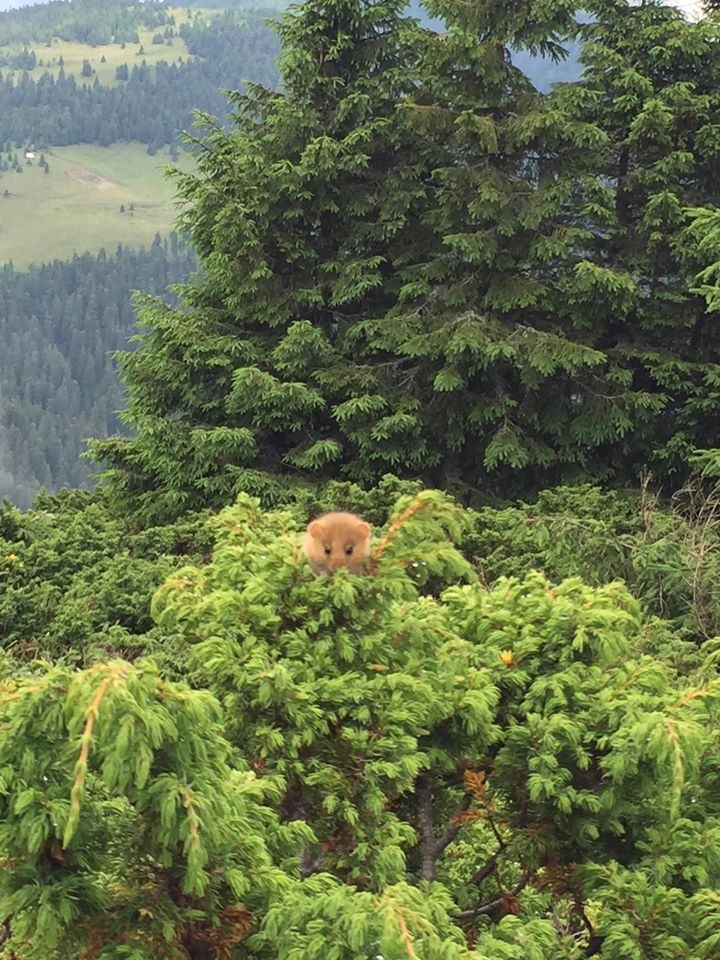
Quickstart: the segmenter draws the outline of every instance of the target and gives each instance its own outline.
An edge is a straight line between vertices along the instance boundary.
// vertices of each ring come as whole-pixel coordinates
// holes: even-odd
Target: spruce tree
[[[0,908],[5,919],[2,951],[21,949],[27,960],[70,960],[84,954],[136,958],[183,957],[202,960],[217,939],[232,944],[245,938],[251,923],[251,902],[265,903],[271,890],[287,883],[267,848],[276,822],[252,773],[231,768],[229,747],[220,733],[218,705],[207,694],[164,682],[147,663],[139,669],[119,660],[73,673],[59,666],[18,680],[4,678],[2,711],[6,734],[0,752],[3,781],[0,845],[5,866],[0,875]],[[27,750],[38,720],[42,723],[41,749]],[[231,906],[241,898],[248,906]]]
[[[244,466],[297,471],[333,469],[348,456],[333,427],[333,406],[347,401],[349,388],[366,393],[375,379],[374,362],[363,372],[363,347],[356,334],[367,317],[385,315],[397,296],[398,282],[387,256],[387,245],[415,246],[417,215],[423,204],[421,177],[433,164],[418,164],[412,133],[399,113],[414,84],[411,25],[401,17],[401,0],[350,0],[329,5],[311,2],[282,19],[284,96],[252,86],[247,96],[235,96],[238,129],[229,134],[214,126],[198,159],[200,175],[181,177],[181,192],[192,206],[186,225],[206,270],[204,280],[186,290],[188,310],[166,311],[155,301],[144,300],[143,322],[151,326],[146,346],[123,362],[132,395],[127,421],[140,430],[138,440],[101,443],[101,455],[117,465],[134,462],[137,467],[117,476],[133,492],[160,490],[169,511],[191,504],[198,496],[221,502],[241,480]],[[400,396],[381,426],[389,435],[376,441],[378,463],[411,461],[418,471],[430,453]],[[395,379],[398,366],[390,356],[382,360],[380,374]]]
[[[312,3],[283,21],[285,97],[254,89],[249,98],[236,98],[242,113],[237,132],[229,137],[215,129],[208,137],[209,153],[200,155],[201,177],[182,179],[182,193],[191,206],[186,225],[208,270],[206,282],[186,292],[190,313],[173,315],[146,300],[142,320],[152,328],[145,347],[124,362],[132,399],[128,421],[141,432],[138,441],[104,444],[100,454],[131,469],[116,472],[118,483],[138,492],[161,485],[170,510],[204,496],[218,501],[247,480],[243,466],[318,475],[340,471],[370,481],[389,469],[451,474],[472,426],[466,410],[452,423],[458,402],[450,372],[416,351],[419,334],[445,340],[444,322],[423,308],[407,316],[406,302],[416,298],[425,281],[445,285],[447,216],[453,216],[445,175],[456,168],[461,178],[474,153],[515,191],[527,155],[524,142],[510,159],[493,161],[493,122],[466,123],[473,110],[495,110],[514,118],[518,109],[542,109],[522,75],[508,64],[492,28],[480,23],[456,27],[453,52],[436,57],[434,48],[447,46],[445,37],[426,35],[398,16],[399,6],[359,2],[315,10]],[[213,342],[212,372],[202,360],[177,365],[177,349],[194,351],[201,329],[204,351]],[[466,311],[454,303],[450,322],[465,328]],[[466,91],[452,79],[463,70],[472,79]],[[178,479],[168,490],[168,470]],[[553,33],[568,22],[546,26]],[[177,341],[178,329],[192,327]]]
[[[697,447],[717,442],[720,426],[715,368],[720,356],[713,317],[701,295],[702,272],[709,262],[706,224],[693,208],[716,203],[718,191],[718,122],[720,118],[720,60],[714,19],[689,24],[679,10],[652,2],[634,6],[602,3],[596,10],[596,21],[583,27],[584,84],[560,89],[554,99],[571,122],[591,120],[608,139],[597,174],[604,194],[586,214],[594,228],[592,246],[576,267],[579,282],[575,292],[568,291],[574,328],[587,330],[593,346],[602,351],[604,364],[579,389],[574,399],[580,411],[574,425],[575,436],[589,444],[598,435],[608,475],[627,476],[627,465],[635,464],[635,473],[647,466],[677,485],[684,477]],[[595,476],[601,476],[602,459],[595,462]]]
[[[444,34],[416,27],[401,16],[401,3],[341,0],[330,5],[310,2],[282,19],[284,95],[253,87],[246,96],[234,96],[236,127],[229,134],[212,125],[198,145],[199,174],[179,177],[187,227],[206,273],[184,289],[184,308],[172,311],[146,297],[139,308],[145,332],[140,350],[122,360],[130,396],[127,420],[138,436],[99,444],[96,452],[110,467],[116,490],[158,516],[203,503],[220,504],[267,473],[310,478],[340,475],[371,483],[388,470],[492,494],[534,490],[547,481],[592,476],[628,481],[649,465],[658,471],[685,470],[693,446],[717,428],[701,397],[716,354],[702,299],[691,291],[703,263],[683,210],[715,196],[713,149],[720,58],[711,23],[693,24],[658,4],[599,3],[585,35],[586,78],[543,97],[510,62],[509,48],[558,55],[561,41],[578,33],[573,3],[519,7],[489,2],[469,7],[438,0],[427,8],[446,22]]]

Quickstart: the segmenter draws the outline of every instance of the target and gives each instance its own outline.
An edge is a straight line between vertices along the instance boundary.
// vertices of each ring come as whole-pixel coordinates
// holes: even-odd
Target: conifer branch
[[[406,923],[404,915],[400,907],[395,907],[396,913],[407,955],[410,960],[416,960],[417,955],[414,949],[413,942]]]
[[[75,778],[71,792],[71,798],[70,811],[63,838],[63,848],[67,849],[78,825],[88,765],[89,753],[93,730],[99,711],[100,706],[108,690],[118,674],[114,672],[101,681],[95,693],[88,712],[81,741],[81,748],[75,771]]]
[[[41,688],[39,684],[27,685],[18,689],[13,685],[11,693],[9,685],[3,685],[6,687],[6,691],[0,690],[0,694],[4,703],[14,702],[29,694],[35,694],[39,692]]]
[[[673,765],[674,773],[673,796],[671,812],[675,817],[679,809],[684,781],[684,767],[681,746],[677,730],[677,722],[669,718],[665,718],[664,724],[669,737],[673,753]]]
[[[192,851],[196,850],[199,844],[199,833],[200,821],[197,812],[192,791],[186,784],[182,788],[183,804],[187,813],[189,834],[190,846]]]
[[[437,862],[445,850],[456,837],[462,825],[461,815],[471,807],[473,797],[471,793],[465,793],[448,823],[446,828],[439,838],[435,839],[432,806],[432,781],[429,773],[425,772],[418,777],[416,784],[419,806],[419,820],[421,836],[421,842],[422,862],[421,873],[423,879],[429,881],[434,880]]]
[[[462,911],[454,916],[459,921],[473,920],[482,915],[486,915],[490,914],[506,905],[509,898],[515,898],[528,884],[531,878],[531,874],[525,874],[509,892],[502,893],[501,896],[489,902],[468,910]]]
[[[379,561],[387,548],[397,535],[402,526],[413,516],[421,510],[428,506],[431,501],[427,493],[423,492],[416,497],[401,514],[397,519],[393,521],[384,537],[381,539],[373,552],[371,561],[368,569],[371,576],[376,573]]]
[[[671,705],[671,709],[675,710],[680,708],[695,700],[714,695],[717,691],[713,688],[718,685],[713,683],[712,688],[690,690],[685,693]]]

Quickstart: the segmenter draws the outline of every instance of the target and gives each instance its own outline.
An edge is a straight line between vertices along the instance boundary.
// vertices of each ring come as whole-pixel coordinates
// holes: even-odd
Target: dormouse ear
[[[357,532],[360,537],[364,538],[368,538],[371,533],[371,526],[364,521],[358,520],[356,527]]]
[[[308,534],[314,539],[320,539],[323,535],[324,529],[320,521],[314,520],[308,525],[307,530]]]

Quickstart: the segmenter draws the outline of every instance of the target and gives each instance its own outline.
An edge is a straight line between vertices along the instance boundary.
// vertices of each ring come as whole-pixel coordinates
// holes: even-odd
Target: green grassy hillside
[[[42,64],[29,71],[30,76],[37,80],[45,71],[57,76],[61,62],[66,75],[74,75],[78,80],[82,80],[81,73],[84,61],[88,61],[95,72],[86,82],[93,83],[96,76],[103,85],[113,85],[117,82],[115,74],[118,66],[127,63],[130,68],[143,60],[151,67],[161,60],[169,62],[189,59],[190,55],[183,39],[176,35],[169,44],[153,44],[152,39],[157,30],[139,28],[138,32],[139,42],[122,45],[118,43],[92,45],[55,38],[50,44],[40,43],[29,44]],[[175,31],[188,20],[188,9],[179,7],[167,9],[175,18]],[[0,53],[16,53],[23,48],[18,44],[3,45],[0,35]],[[190,16],[217,15],[220,11],[194,9]]]
[[[22,174],[9,172],[0,177],[0,263],[11,261],[20,267],[102,248],[113,250],[118,243],[134,246],[150,244],[157,232],[167,234],[177,213],[173,197],[174,187],[163,177],[162,166],[170,161],[165,151],[151,157],[140,144],[116,144],[110,148],[86,145],[57,148],[45,153],[51,172],[47,174],[36,164],[25,168]]]
[[[162,44],[152,44],[152,31],[140,31],[140,41],[136,43],[127,43],[124,49],[118,44],[99,45],[94,47],[84,44],[70,41],[54,40],[50,47],[42,46],[35,48],[38,58],[43,59],[43,64],[28,72],[37,80],[45,71],[57,76],[61,59],[66,75],[73,75],[80,81],[84,60],[88,61],[95,72],[86,82],[93,83],[96,75],[102,84],[113,85],[118,82],[115,75],[117,67],[126,62],[131,69],[134,64],[145,60],[148,66],[152,67],[160,60],[171,62],[180,58],[185,61],[190,56],[182,38],[175,36],[170,45]]]

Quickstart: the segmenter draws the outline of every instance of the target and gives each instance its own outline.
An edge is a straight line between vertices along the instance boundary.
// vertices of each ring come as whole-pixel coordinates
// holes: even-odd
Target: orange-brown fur
[[[346,568],[352,573],[358,574],[364,572],[370,554],[371,526],[352,513],[343,512],[327,513],[308,524],[303,549],[315,574],[329,575],[341,568]]]

